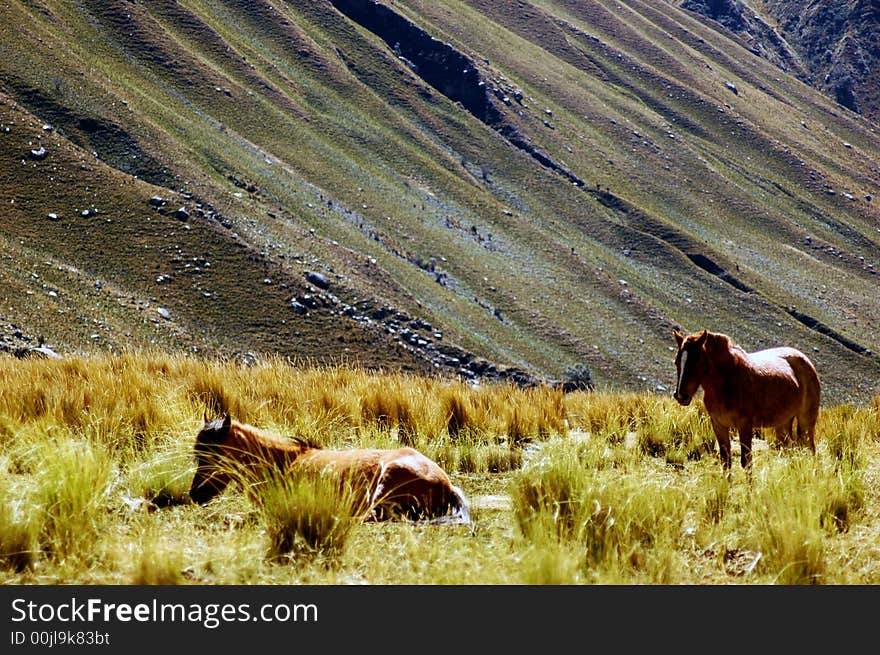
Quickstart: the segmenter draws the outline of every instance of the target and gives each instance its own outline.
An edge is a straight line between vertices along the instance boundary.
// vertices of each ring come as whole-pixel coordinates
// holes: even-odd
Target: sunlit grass
[[[687,494],[669,480],[667,471],[626,473],[618,469],[599,469],[585,466],[581,458],[585,453],[584,449],[568,445],[554,451],[515,478],[512,491],[514,514],[519,529],[527,539],[542,542],[553,536],[561,543],[575,544],[580,552],[580,564],[587,579],[599,581],[630,574],[658,584],[674,579],[674,555],[682,529],[688,502]]]
[[[50,558],[58,562],[73,558],[88,560],[94,553],[93,547],[107,518],[106,511],[107,497],[113,471],[109,454],[100,446],[83,441],[63,440],[46,441],[39,462],[32,502],[39,516],[40,530],[40,545]]]
[[[304,367],[272,357],[247,365],[159,353],[48,360],[0,358],[0,477],[0,570],[4,581],[32,583],[217,584],[471,584],[840,584],[880,582],[880,566],[867,557],[880,530],[869,508],[880,499],[880,405],[828,407],[820,413],[816,455],[758,445],[751,475],[735,467],[730,478],[722,474],[705,412],[697,403],[684,409],[667,397],[595,391],[565,394],[550,388],[521,389],[504,384],[473,387],[460,381],[342,367]],[[333,448],[413,446],[440,464],[472,500],[472,526],[440,526],[402,521],[365,523],[338,485],[282,477],[270,483],[241,479],[204,507],[187,502],[193,472],[192,441],[204,418],[224,412],[282,435],[301,435]]]
[[[326,566],[337,566],[344,554],[352,531],[367,518],[366,499],[360,496],[355,489],[333,476],[301,474],[294,476],[273,476],[259,489],[257,499],[260,517],[264,525],[268,540],[267,557],[272,560],[320,559]]]

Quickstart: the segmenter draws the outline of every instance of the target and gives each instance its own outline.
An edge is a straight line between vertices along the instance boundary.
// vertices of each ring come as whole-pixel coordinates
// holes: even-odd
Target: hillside
[[[876,293],[880,263],[880,142],[876,125],[750,51],[741,39],[680,6],[638,1],[518,1],[515,12],[490,0],[375,3],[367,0],[122,2],[6,2],[0,35],[0,343],[5,350],[44,343],[60,353],[156,346],[240,357],[267,351],[303,359],[357,361],[368,366],[530,380],[560,378],[569,365],[586,364],[598,386],[663,391],[673,384],[671,327],[725,331],[749,349],[788,342],[814,358],[828,400],[862,401],[880,391],[880,294]]]
[[[859,113],[876,123],[880,122],[880,75],[877,70],[880,59],[880,5],[869,0],[842,2],[834,0],[685,0],[679,5],[707,17],[740,40],[754,53],[769,60],[790,74],[824,92],[849,110]]]

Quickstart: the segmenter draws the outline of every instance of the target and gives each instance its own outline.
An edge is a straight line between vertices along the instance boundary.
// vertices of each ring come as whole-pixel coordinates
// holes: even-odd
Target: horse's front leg
[[[754,433],[753,425],[749,424],[741,424],[738,428],[741,451],[741,464],[744,470],[748,470],[750,468],[752,460],[752,441]]]
[[[719,423],[713,420],[712,425],[719,447],[719,453],[722,465],[723,471],[729,473],[731,466],[730,432],[730,428]]]

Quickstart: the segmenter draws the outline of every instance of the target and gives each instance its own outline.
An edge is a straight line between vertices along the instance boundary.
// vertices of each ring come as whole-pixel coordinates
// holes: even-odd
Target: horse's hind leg
[[[381,482],[382,492],[375,500],[377,509],[384,511],[386,515],[406,518],[412,520],[421,520],[443,514],[440,507],[436,486],[407,462],[392,461],[383,466]]]
[[[792,418],[780,425],[774,427],[777,445],[778,448],[789,448],[794,445],[794,418]]]
[[[809,418],[802,422],[800,416],[797,421],[797,432],[799,444],[809,447],[812,453],[815,454],[815,445],[814,434],[816,417]]]
[[[752,460],[752,439],[755,431],[751,425],[745,425],[739,428],[738,428],[741,451],[741,465],[744,470],[748,470],[750,468]]]

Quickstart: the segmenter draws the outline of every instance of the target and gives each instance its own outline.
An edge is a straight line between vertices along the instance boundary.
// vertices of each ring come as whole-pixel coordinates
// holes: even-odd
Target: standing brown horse
[[[469,506],[463,493],[436,463],[412,448],[386,449],[325,449],[300,439],[282,441],[255,427],[235,421],[227,413],[223,420],[209,421],[206,416],[204,425],[196,437],[195,450],[197,465],[189,495],[197,504],[203,504],[222,492],[233,479],[242,479],[252,484],[266,479],[267,474],[307,472],[337,475],[340,481],[351,485],[363,502],[368,517],[377,520],[401,517],[439,522],[470,523]]]
[[[686,337],[673,329],[678,348],[676,355],[677,381],[674,397],[682,405],[688,405],[699,387],[703,387],[705,404],[719,445],[721,461],[725,472],[731,468],[730,429],[737,429],[741,446],[741,464],[745,469],[750,465],[752,436],[756,428],[773,427],[781,445],[791,444],[795,419],[797,423],[797,442],[808,447],[815,453],[814,432],[820,404],[820,382],[814,365],[801,351],[790,347],[779,347],[748,353],[725,335],[706,331]]]

